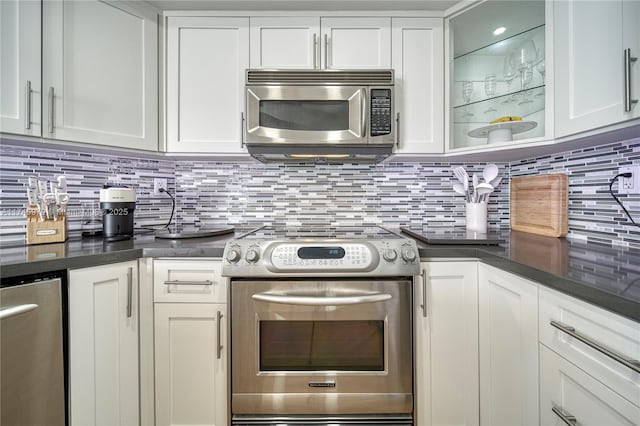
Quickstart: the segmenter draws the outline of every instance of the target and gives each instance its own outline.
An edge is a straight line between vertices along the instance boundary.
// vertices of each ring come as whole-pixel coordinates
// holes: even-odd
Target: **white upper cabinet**
[[[396,153],[442,153],[444,149],[444,122],[443,27],[443,20],[436,18],[392,18],[392,67],[395,71],[396,109],[396,116],[398,128],[398,142]]]
[[[167,150],[173,152],[239,153],[243,151],[244,77],[249,64],[249,18],[221,17],[170,17],[168,21],[167,50]]]
[[[56,139],[146,150],[158,150],[157,95],[158,88],[157,73],[157,13],[134,4],[114,3],[93,0],[83,1],[43,1],[43,123],[43,136]]]
[[[625,92],[630,85],[632,99],[640,99],[640,61],[627,64],[631,75],[625,80],[625,50],[629,49],[632,57],[640,57],[640,1],[596,1],[567,0],[553,2],[554,11],[555,91],[555,136],[564,136],[640,117],[640,104],[625,105]]]
[[[41,1],[29,0],[2,0],[0,4],[0,94],[0,131],[4,132],[36,136],[41,136],[41,115],[40,104],[41,82],[40,42],[41,26]]]
[[[264,69],[274,68],[281,69],[315,69],[320,67],[320,17],[251,17],[250,22],[250,67]]]
[[[391,18],[385,17],[337,17],[335,18],[321,18],[322,68],[327,69],[391,69]]]
[[[551,54],[547,39],[551,33],[549,22],[550,10],[545,1],[508,1],[488,0],[449,20],[448,78],[449,102],[449,149],[485,149],[494,144],[501,144],[507,150],[517,142],[530,144],[551,138],[552,73],[547,71]],[[514,121],[494,122],[504,117],[518,117]]]

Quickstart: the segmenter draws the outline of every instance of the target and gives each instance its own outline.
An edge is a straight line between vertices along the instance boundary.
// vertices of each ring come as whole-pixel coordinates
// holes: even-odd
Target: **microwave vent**
[[[298,84],[303,85],[390,85],[394,84],[394,75],[393,70],[311,70],[268,70],[248,69],[246,73],[246,85],[266,85],[273,84],[282,85],[287,84],[294,85]]]

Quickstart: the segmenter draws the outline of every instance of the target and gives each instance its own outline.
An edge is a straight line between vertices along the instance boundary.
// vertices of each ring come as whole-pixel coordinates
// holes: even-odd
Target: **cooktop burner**
[[[279,240],[290,239],[370,239],[395,238],[403,238],[403,237],[380,226],[350,226],[328,227],[285,227],[265,226],[240,237],[244,239],[258,240],[263,239]]]
[[[265,226],[229,242],[225,247],[223,269],[223,275],[233,277],[267,277],[280,276],[303,277],[336,276],[410,276],[419,274],[419,259],[417,246],[414,240],[388,230],[380,226],[322,227],[283,227]]]

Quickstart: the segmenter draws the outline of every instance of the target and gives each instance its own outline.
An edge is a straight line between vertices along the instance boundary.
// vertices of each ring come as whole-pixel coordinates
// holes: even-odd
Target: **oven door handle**
[[[351,305],[386,301],[392,299],[391,294],[378,293],[362,295],[341,296],[337,297],[313,296],[305,296],[269,293],[258,293],[252,295],[252,299],[258,301],[294,305],[321,306]]]

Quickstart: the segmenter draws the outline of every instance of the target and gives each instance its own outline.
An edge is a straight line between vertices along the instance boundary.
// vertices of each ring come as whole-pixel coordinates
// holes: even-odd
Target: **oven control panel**
[[[415,241],[405,239],[383,240],[345,240],[319,239],[314,241],[308,240],[299,242],[286,240],[266,241],[248,241],[236,240],[226,246],[223,258],[223,276],[239,277],[308,276],[410,276],[419,274],[419,257]]]
[[[334,270],[371,270],[380,259],[368,244],[362,243],[346,243],[338,245],[325,245],[290,243],[283,243],[275,246],[271,252],[270,262],[273,268],[282,271],[319,268],[330,268]]]

